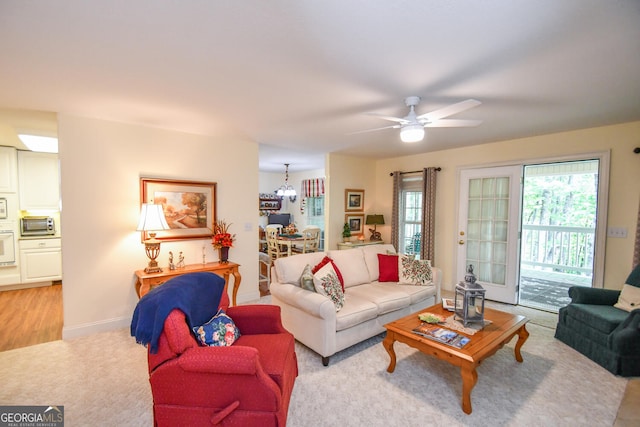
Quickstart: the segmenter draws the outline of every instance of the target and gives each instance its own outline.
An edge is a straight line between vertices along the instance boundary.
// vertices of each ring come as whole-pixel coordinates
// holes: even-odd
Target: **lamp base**
[[[151,259],[148,265],[145,269],[145,273],[158,273],[163,272],[163,269],[158,265],[157,261]]]
[[[382,240],[381,233],[376,231],[375,228],[373,229],[369,229],[369,230],[372,234],[371,233],[370,241],[374,242],[375,241],[380,241]]]

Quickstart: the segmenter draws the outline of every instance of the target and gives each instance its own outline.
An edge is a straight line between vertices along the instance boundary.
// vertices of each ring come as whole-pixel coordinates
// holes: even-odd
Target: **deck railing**
[[[522,225],[521,264],[544,270],[569,274],[591,276],[592,272],[594,247],[595,243],[595,228],[581,227],[571,227],[540,225]]]

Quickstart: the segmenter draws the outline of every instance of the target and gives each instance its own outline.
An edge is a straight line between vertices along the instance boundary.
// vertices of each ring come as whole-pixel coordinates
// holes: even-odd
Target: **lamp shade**
[[[162,205],[156,204],[150,204],[144,203],[141,208],[140,219],[138,224],[137,231],[150,231],[167,230],[170,228],[166,221],[164,214]]]
[[[383,225],[385,224],[383,215],[379,214],[375,215],[368,215],[367,214],[365,223],[368,225]]]
[[[408,143],[421,141],[424,137],[425,132],[424,128],[421,124],[415,123],[417,124],[410,124],[403,126],[400,132],[400,136],[402,141]]]

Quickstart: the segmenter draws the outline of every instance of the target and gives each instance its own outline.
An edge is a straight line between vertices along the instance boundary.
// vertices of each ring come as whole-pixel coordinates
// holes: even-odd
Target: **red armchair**
[[[220,305],[233,320],[242,336],[230,347],[203,347],[199,345],[190,330],[182,310],[173,310],[165,321],[163,331],[158,342],[157,354],[148,353],[149,374],[154,404],[154,420],[156,426],[203,426],[207,425],[262,426],[285,426],[290,398],[298,371],[297,360],[294,347],[294,337],[281,324],[280,307],[268,305],[254,305],[227,307],[230,301],[224,293]]]

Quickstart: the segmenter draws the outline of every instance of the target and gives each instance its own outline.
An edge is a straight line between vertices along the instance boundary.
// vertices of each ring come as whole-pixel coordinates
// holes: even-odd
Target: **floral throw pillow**
[[[402,284],[408,284],[421,286],[428,285],[432,283],[433,278],[430,260],[416,260],[411,256],[403,255],[398,257],[399,283]]]
[[[221,309],[220,309],[215,316],[206,323],[204,325],[193,327],[193,330],[198,340],[202,345],[209,346],[231,346],[240,336],[240,332],[231,318]]]
[[[316,292],[328,297],[333,303],[335,306],[337,312],[344,306],[344,293],[337,275],[331,263],[328,263],[315,273],[313,277],[314,285]]]

